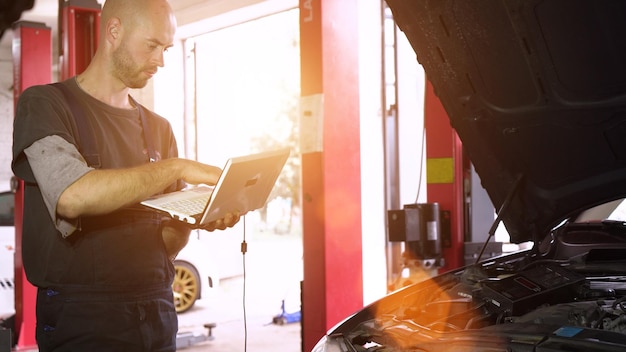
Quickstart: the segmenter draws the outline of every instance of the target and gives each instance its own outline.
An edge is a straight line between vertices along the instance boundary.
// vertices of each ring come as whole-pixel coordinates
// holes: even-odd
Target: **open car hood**
[[[511,202],[499,213],[514,243],[536,239],[564,219],[585,208],[626,195],[626,0],[505,0],[386,0],[399,27],[406,35],[437,94],[446,110],[495,207],[499,209],[511,193]]]

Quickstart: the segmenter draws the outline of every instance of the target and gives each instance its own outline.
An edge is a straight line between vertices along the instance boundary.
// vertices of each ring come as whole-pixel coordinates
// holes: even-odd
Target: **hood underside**
[[[626,1],[616,0],[386,0],[399,27],[405,33],[447,113],[497,210],[511,194],[511,201],[500,213],[513,243],[534,240],[567,217],[591,206],[626,196]]]

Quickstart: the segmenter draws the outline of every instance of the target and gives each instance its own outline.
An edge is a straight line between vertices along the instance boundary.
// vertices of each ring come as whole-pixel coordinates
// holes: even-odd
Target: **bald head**
[[[101,13],[101,33],[105,32],[107,24],[111,19],[117,19],[126,30],[133,30],[139,26],[151,25],[155,23],[166,24],[171,23],[175,30],[176,22],[173,11],[167,0],[106,0]]]
[[[176,28],[176,20],[172,9],[167,0],[106,0],[101,13],[100,41],[95,54],[87,70],[87,78],[93,77],[93,86],[97,86],[99,82],[106,80],[112,81],[112,85],[131,88],[140,88],[146,85],[148,80],[157,72],[158,68],[164,66],[164,53],[174,45],[174,39]]]

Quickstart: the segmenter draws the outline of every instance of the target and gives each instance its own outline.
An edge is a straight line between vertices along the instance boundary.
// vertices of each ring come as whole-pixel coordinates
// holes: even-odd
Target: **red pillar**
[[[83,71],[89,63],[97,47],[99,35],[100,13],[100,6],[96,0],[59,0],[59,30],[61,79],[65,79]],[[17,103],[20,94],[27,88],[34,85],[52,83],[52,40],[50,28],[41,23],[25,22],[17,22],[14,26],[13,54],[14,62],[14,103]],[[36,348],[35,332],[36,324],[36,289],[27,280],[24,272],[21,254],[22,244],[22,229],[24,198],[22,181],[20,181],[16,194],[15,205],[15,226],[16,234],[15,269],[15,300],[16,318],[15,323],[17,340],[16,349],[21,350]]]
[[[69,78],[84,71],[90,62],[96,50],[98,44],[100,29],[100,23],[101,7],[96,0],[59,0],[59,22],[60,26],[59,31],[60,55],[59,63],[60,65],[60,81]]]
[[[316,342],[334,325],[363,306],[362,242],[361,238],[360,151],[357,21],[358,0],[300,0],[301,78],[301,92],[303,100],[319,97],[319,105],[302,113],[301,119],[314,119],[314,123],[301,123],[302,140],[320,140],[321,144],[315,145],[302,142],[302,175],[304,270],[304,278],[302,288],[302,321],[303,351],[310,351]],[[322,126],[318,135],[315,126]]]
[[[22,21],[14,24],[13,29],[14,103],[14,108],[19,97],[24,90],[33,85],[46,84],[52,82],[52,42],[51,29],[40,23]],[[15,327],[17,339],[16,348],[19,350],[36,348],[35,332],[36,322],[35,312],[36,296],[36,288],[27,281],[24,271],[21,253],[22,247],[23,201],[24,197],[23,190],[23,182],[20,180],[15,197],[15,256],[14,260],[15,270]]]
[[[450,124],[448,116],[439,99],[434,93],[431,83],[427,80],[425,100],[425,119],[427,162],[427,197],[429,203],[439,203],[440,210],[448,211],[450,215],[450,241],[444,241],[443,255],[445,260],[445,265],[440,269],[441,273],[464,265],[464,209],[463,194],[464,171],[463,154],[461,141]]]

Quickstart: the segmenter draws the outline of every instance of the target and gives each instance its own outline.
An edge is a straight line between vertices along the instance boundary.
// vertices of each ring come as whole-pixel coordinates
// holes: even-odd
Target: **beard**
[[[146,77],[143,73],[146,69],[135,62],[127,49],[126,43],[122,43],[113,53],[112,58],[113,74],[128,87],[132,89],[142,88],[145,87],[150,77]]]

